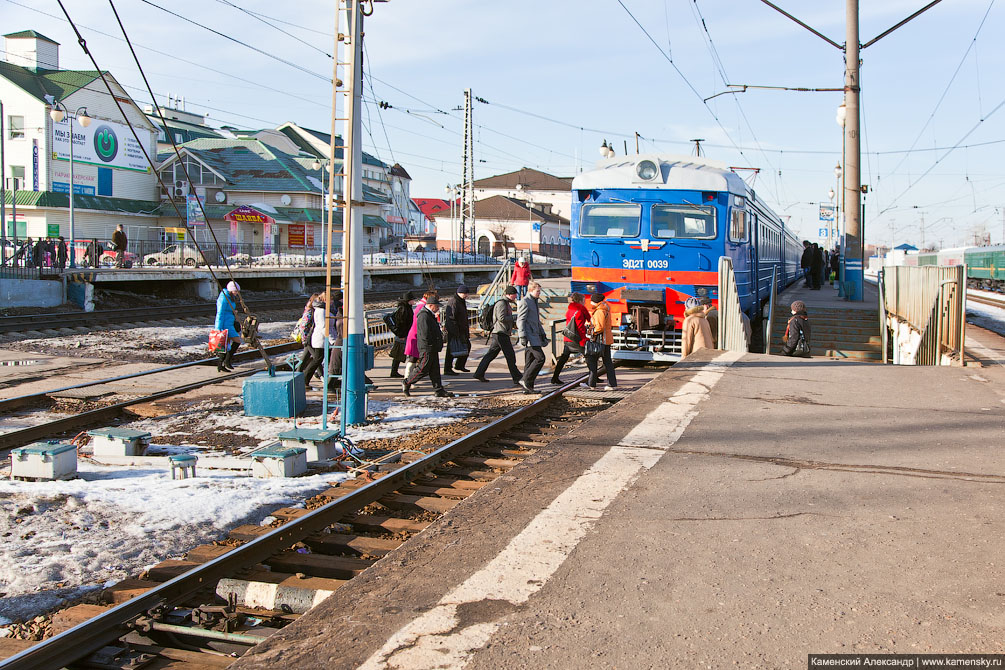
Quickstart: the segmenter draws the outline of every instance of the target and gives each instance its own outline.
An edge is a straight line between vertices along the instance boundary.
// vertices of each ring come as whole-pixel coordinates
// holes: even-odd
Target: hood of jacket
[[[687,316],[697,315],[703,317],[705,316],[705,310],[703,305],[699,305],[685,310],[684,315]]]

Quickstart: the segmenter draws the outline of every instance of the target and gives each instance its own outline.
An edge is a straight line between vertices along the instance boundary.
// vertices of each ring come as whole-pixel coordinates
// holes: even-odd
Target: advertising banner
[[[74,195],[84,195],[95,196],[95,187],[85,185],[78,183],[74,183]],[[51,184],[51,191],[57,193],[69,193],[69,186],[68,182],[53,181]]]
[[[39,153],[38,140],[33,138],[32,156],[33,170],[33,191],[39,191]]]
[[[73,159],[75,163],[86,164],[142,172],[149,172],[149,166],[141,148],[127,125],[93,118],[91,122],[86,128],[74,121],[73,125]],[[52,148],[52,159],[57,160],[69,161],[70,118],[66,117],[61,123],[53,123]],[[146,147],[150,146],[150,132],[141,128],[136,128],[137,134]]]
[[[233,210],[224,216],[224,220],[240,223],[259,223],[263,224],[268,223],[275,223],[275,220],[271,217],[250,206],[243,205]]]
[[[305,246],[305,224],[290,224],[288,227],[288,247],[297,247],[297,248]]]
[[[204,198],[190,193],[187,197],[186,208],[188,226],[199,225],[206,225],[206,220],[203,214],[203,209],[200,205],[200,200],[204,205]]]
[[[832,204],[819,204],[819,220],[822,221],[833,222],[835,218],[835,212],[836,206]]]

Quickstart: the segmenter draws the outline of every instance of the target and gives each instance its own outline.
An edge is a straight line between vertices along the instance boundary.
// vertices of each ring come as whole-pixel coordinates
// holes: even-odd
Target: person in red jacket
[[[566,313],[567,330],[575,329],[576,335],[575,339],[571,338],[563,331],[564,347],[563,351],[556,361],[551,381],[552,384],[563,384],[559,376],[562,369],[574,352],[584,356],[587,337],[587,326],[590,321],[590,314],[584,303],[584,295],[574,291],[570,296],[570,303]]]
[[[522,299],[526,294],[528,285],[532,277],[530,268],[526,258],[522,257],[518,259],[513,271],[511,285],[517,288],[518,294],[518,301]]]

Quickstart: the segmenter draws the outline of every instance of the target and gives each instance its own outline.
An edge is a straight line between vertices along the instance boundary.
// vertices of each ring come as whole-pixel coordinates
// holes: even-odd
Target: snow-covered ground
[[[968,322],[999,334],[1005,336],[1005,308],[1001,308],[983,304],[977,303],[973,301],[967,301],[966,305],[967,317]],[[992,296],[1001,297],[997,294],[988,294]]]
[[[44,599],[46,590],[80,587],[128,577],[161,560],[180,555],[193,546],[219,538],[225,530],[241,523],[260,521],[265,515],[264,506],[295,504],[345,478],[344,474],[328,473],[289,479],[259,479],[218,471],[201,471],[197,478],[173,481],[168,470],[103,467],[80,461],[77,480],[49,482],[0,481],[0,531],[4,538],[0,554],[0,589],[6,596],[0,600],[0,617],[14,619],[36,614],[31,593]]]

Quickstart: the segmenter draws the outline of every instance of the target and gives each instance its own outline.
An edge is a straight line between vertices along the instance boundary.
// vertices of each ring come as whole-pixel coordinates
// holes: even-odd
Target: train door
[[[727,250],[733,261],[738,295],[742,308],[747,306],[753,292],[752,269],[752,257],[751,253],[749,214],[743,207],[742,199],[734,198],[739,201],[730,210],[730,217]]]

